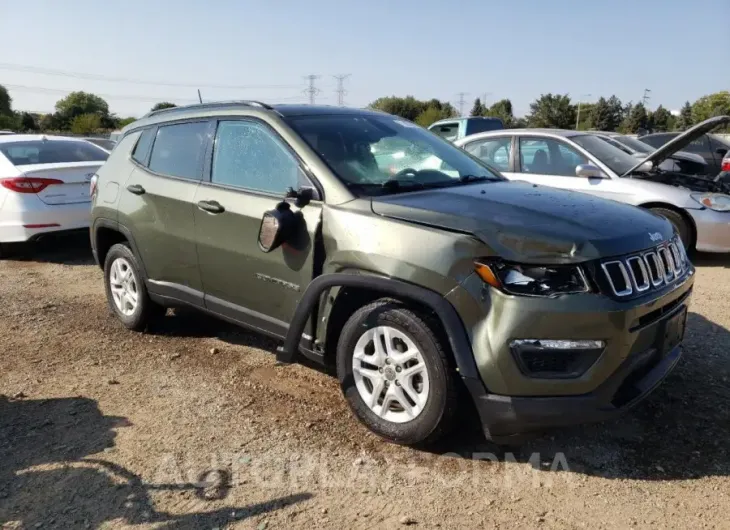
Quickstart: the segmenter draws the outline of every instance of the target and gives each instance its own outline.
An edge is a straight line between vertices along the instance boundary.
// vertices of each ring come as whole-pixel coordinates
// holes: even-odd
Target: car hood
[[[624,254],[648,248],[672,237],[673,229],[668,221],[645,210],[581,193],[561,190],[527,183],[502,181],[490,183],[466,185],[371,198],[371,207],[374,213],[383,216],[473,235],[489,246],[495,254],[509,261],[548,264],[571,263]]]
[[[621,176],[625,176],[629,175],[635,171],[641,166],[647,162],[651,162],[653,166],[657,166],[665,160],[688,145],[693,141],[710,132],[716,128],[725,125],[730,124],[730,116],[717,116],[704,121],[690,128],[682,134],[671,140],[641,160],[633,167]]]

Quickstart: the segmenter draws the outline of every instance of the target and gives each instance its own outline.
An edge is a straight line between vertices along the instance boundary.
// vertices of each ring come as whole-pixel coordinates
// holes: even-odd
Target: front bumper
[[[554,299],[531,299],[507,296],[494,291],[480,303],[486,313],[481,320],[470,325],[466,322],[481,379],[463,378],[474,401],[487,437],[498,442],[505,442],[523,433],[558,426],[605,420],[621,413],[646,397],[675,366],[681,355],[680,347],[667,339],[667,333],[686,317],[694,280],[694,269],[683,280],[648,300],[629,302],[613,302],[605,297],[576,295]],[[520,338],[588,340],[604,340],[607,346],[594,364],[579,377],[542,379],[522,373],[507,345],[514,339]],[[479,306],[473,296],[464,294],[472,291],[465,282],[460,296],[456,290],[448,297],[463,316],[469,300]],[[477,307],[470,307],[473,315]]]
[[[687,209],[686,211],[690,214],[694,221],[696,227],[697,235],[696,249],[702,252],[725,253],[730,251],[730,212],[719,212],[708,209]]]

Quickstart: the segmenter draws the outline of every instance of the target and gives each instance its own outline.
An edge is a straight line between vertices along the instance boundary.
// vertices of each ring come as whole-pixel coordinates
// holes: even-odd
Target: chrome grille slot
[[[658,256],[656,252],[650,251],[643,256],[650,274],[652,285],[656,287],[660,285],[664,282],[664,277],[662,271],[662,266]]]
[[[681,242],[678,238],[674,237],[673,239],[647,251],[603,262],[601,266],[610,290],[614,296],[623,297],[644,292],[654,288],[659,288],[664,284],[669,285],[691,270],[691,265]]]
[[[605,273],[609,283],[613,291],[616,296],[627,296],[633,293],[632,285],[626,267],[622,261],[611,261],[600,264]]]
[[[629,272],[633,281],[633,286],[637,292],[642,292],[650,288],[650,280],[647,268],[642,258],[637,255],[626,260]]]

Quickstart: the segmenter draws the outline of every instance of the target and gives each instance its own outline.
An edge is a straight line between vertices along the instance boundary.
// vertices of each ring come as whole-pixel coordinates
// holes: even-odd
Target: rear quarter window
[[[70,163],[76,162],[105,161],[108,157],[108,153],[98,147],[86,142],[76,141],[50,140],[34,140],[30,141],[9,142],[0,144],[0,152],[15,166],[39,164]]]

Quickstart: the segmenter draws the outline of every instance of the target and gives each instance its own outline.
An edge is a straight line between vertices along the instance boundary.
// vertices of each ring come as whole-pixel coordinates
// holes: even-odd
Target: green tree
[[[4,86],[0,85],[0,116],[5,116],[9,117],[13,115],[12,106],[12,99],[9,94],[7,90]]]
[[[482,116],[485,114],[485,110],[486,110],[480,99],[481,98],[476,98],[474,104],[470,113],[471,116]]]
[[[173,103],[169,102],[160,102],[156,104],[151,108],[151,112],[154,111],[170,108],[174,108],[178,106],[177,105]]]
[[[576,110],[568,95],[553,94],[550,93],[542,95],[530,105],[530,113],[528,116],[528,121],[531,127],[541,127],[550,128],[571,129],[575,126],[576,116]]]
[[[513,112],[513,107],[511,101],[508,99],[503,99],[496,102],[485,111],[485,116],[493,117],[501,119],[505,128],[513,127],[513,123],[515,119]]]
[[[685,130],[691,127],[694,123],[692,109],[692,107],[688,100],[686,101],[681,110],[675,126],[675,130]]]
[[[670,112],[660,104],[655,111],[651,115],[651,127],[652,131],[659,132],[664,132],[670,130],[670,122],[672,117]]]
[[[443,118],[442,110],[433,106],[427,108],[416,117],[415,122],[419,125],[423,127],[427,127],[439,120]]]
[[[20,116],[20,126],[23,131],[37,131],[39,127],[33,115],[24,111]]]
[[[0,115],[0,130],[9,130],[16,131],[20,129],[20,117],[15,113],[6,114]]]
[[[612,131],[618,131],[624,116],[624,109],[621,100],[613,94],[607,101],[609,112],[607,121],[603,124],[606,128],[601,130]]]
[[[692,104],[692,114],[694,122],[698,123],[712,117],[724,115],[730,115],[730,91],[723,91],[704,96],[700,98]]]
[[[369,108],[375,109],[413,121],[428,107],[422,102],[409,95],[403,98],[394,96],[379,98],[370,104]]]
[[[649,124],[648,114],[642,102],[637,104],[632,106],[630,113],[624,121],[623,127],[625,132],[635,134],[641,129],[648,130]]]
[[[612,120],[612,109],[608,102],[604,97],[600,97],[593,106],[589,114],[591,128],[596,130],[605,131],[611,131],[613,123]]]
[[[72,121],[76,116],[84,114],[97,114],[101,116],[109,116],[109,108],[107,102],[99,96],[81,91],[77,91],[69,94],[57,102],[55,107],[60,119]]]
[[[82,114],[74,117],[71,123],[71,131],[75,134],[88,134],[94,132],[103,127],[101,118],[98,114],[88,113],[86,114]]]
[[[122,128],[131,123],[137,120],[133,117],[128,117],[119,120],[118,125],[119,128]]]

